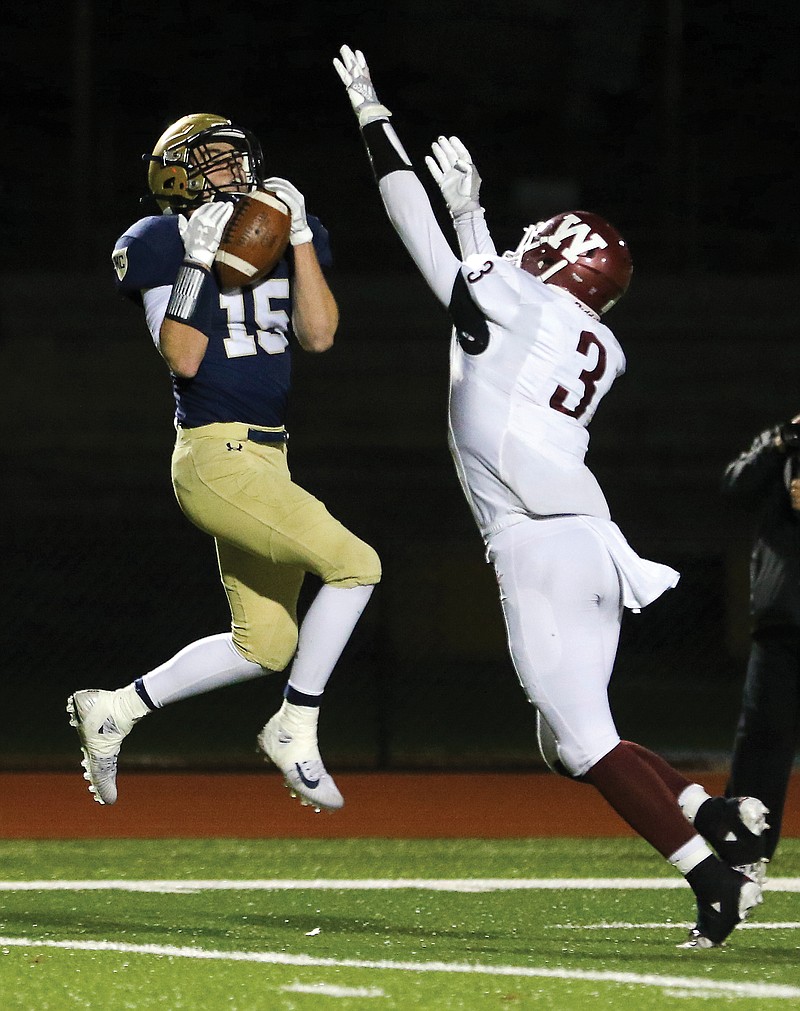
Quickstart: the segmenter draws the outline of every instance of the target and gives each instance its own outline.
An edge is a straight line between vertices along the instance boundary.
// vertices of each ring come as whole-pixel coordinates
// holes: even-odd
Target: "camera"
[[[800,451],[800,424],[796,423],[787,423],[780,427],[779,432],[782,444],[787,452],[796,452]]]

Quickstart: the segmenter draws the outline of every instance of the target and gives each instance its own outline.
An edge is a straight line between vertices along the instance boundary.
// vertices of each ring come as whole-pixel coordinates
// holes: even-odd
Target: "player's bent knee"
[[[574,779],[580,779],[582,772],[578,771],[578,766],[572,764],[570,759],[567,755],[563,755],[560,747],[556,747],[555,749],[546,751],[542,748],[542,756],[546,764],[551,771],[563,777]]]
[[[619,744],[618,736],[605,735],[601,738],[590,741],[559,741],[540,717],[538,738],[542,757],[550,770],[560,775],[577,780],[582,780],[594,765]]]
[[[561,761],[559,758],[550,758],[549,756],[545,758],[545,762],[551,772],[566,778],[581,778],[573,776],[573,775]]]
[[[590,751],[584,751],[572,761],[572,770],[570,774],[575,780],[583,780],[591,770],[597,764],[620,744],[620,737],[606,737]]]
[[[236,648],[245,658],[275,672],[281,672],[288,666],[296,651],[298,640],[298,627],[287,614],[284,620],[270,622],[268,626],[250,629],[246,634],[234,629],[233,641]]]
[[[377,553],[369,544],[352,535],[343,545],[334,569],[325,575],[323,582],[342,588],[377,584],[381,578],[381,562]]]

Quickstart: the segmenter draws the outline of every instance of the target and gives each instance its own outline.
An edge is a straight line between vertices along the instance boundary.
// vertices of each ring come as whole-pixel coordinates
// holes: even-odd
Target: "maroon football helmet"
[[[543,222],[527,227],[517,249],[504,253],[505,257],[546,283],[562,288],[598,316],[606,312],[627,291],[632,273],[632,262],[626,242],[610,224],[595,214],[584,211],[572,211],[559,214]]]

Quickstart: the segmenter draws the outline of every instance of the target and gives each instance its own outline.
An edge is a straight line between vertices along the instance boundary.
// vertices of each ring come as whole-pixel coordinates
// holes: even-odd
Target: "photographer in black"
[[[750,568],[751,646],[726,796],[757,796],[769,809],[769,828],[764,832],[764,858],[752,870],[763,882],[766,862],[772,858],[780,837],[783,810],[800,732],[800,414],[788,423],[771,428],[758,435],[750,447],[726,467],[722,491],[756,515],[757,521]]]

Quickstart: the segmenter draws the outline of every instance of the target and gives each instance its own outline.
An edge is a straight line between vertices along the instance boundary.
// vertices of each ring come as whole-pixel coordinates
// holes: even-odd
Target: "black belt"
[[[256,429],[248,429],[247,435],[247,439],[256,443],[266,444],[275,443],[285,443],[288,439],[288,432],[284,431],[264,431]]]

